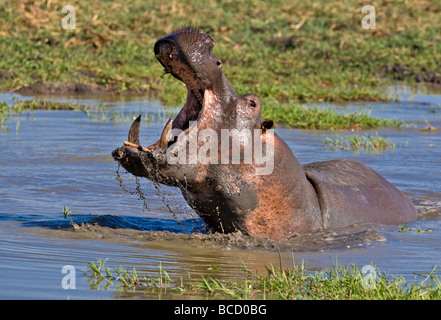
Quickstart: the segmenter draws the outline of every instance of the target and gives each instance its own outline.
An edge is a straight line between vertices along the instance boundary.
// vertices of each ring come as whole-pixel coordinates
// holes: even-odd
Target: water
[[[381,129],[378,134],[389,137],[396,145],[395,151],[379,154],[362,152],[358,153],[326,150],[323,142],[328,135],[358,133],[287,129],[277,129],[278,134],[288,143],[301,163],[343,158],[359,160],[376,170],[410,196],[420,211],[420,220],[408,225],[433,231],[419,233],[415,231],[400,233],[398,226],[360,225],[342,230],[328,231],[283,242],[255,239],[238,234],[228,235],[206,235],[203,224],[187,204],[177,189],[155,184],[145,179],[137,179],[118,167],[109,154],[127,139],[130,122],[108,122],[90,119],[85,113],[77,111],[37,111],[14,116],[8,124],[10,131],[0,133],[0,299],[92,299],[129,298],[166,299],[177,298],[169,292],[126,291],[102,285],[96,286],[84,273],[88,262],[107,259],[106,266],[135,268],[140,275],[156,275],[159,264],[176,281],[189,275],[197,281],[201,275],[210,275],[222,279],[239,279],[244,277],[241,267],[243,261],[250,270],[264,271],[264,265],[279,264],[279,252],[284,267],[292,266],[292,257],[312,269],[326,269],[336,261],[342,264],[355,263],[360,267],[372,263],[387,273],[404,275],[410,281],[415,279],[414,271],[430,271],[433,265],[441,265],[441,129],[432,133],[419,131],[428,124],[441,128],[441,95],[401,88],[399,92],[401,101],[388,103],[351,103],[332,107],[341,112],[369,112],[374,116],[404,120],[413,126],[400,129]],[[124,101],[103,101],[106,108],[127,115],[149,112],[153,117],[166,110],[157,103],[135,98]],[[158,139],[165,121],[162,117],[158,122],[141,125],[141,143],[148,145]],[[76,289],[62,289],[62,267],[69,264],[75,267]],[[99,100],[65,98],[64,101],[76,101],[94,107],[100,104]],[[64,205],[73,211],[66,220],[62,213]],[[0,101],[10,101],[14,96],[1,93]]]

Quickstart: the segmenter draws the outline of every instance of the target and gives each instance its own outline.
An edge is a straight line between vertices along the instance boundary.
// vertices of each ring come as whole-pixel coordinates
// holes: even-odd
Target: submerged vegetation
[[[281,299],[285,300],[300,299],[323,300],[321,299],[346,300],[399,299],[426,300],[441,298],[441,280],[437,274],[439,268],[435,267],[429,272],[416,272],[415,275],[422,277],[422,282],[409,282],[402,276],[392,276],[380,271],[375,266],[370,266],[371,275],[360,269],[354,264],[345,266],[335,263],[330,269],[322,271],[311,271],[303,264],[299,265],[294,262],[292,268],[278,268],[273,265],[265,266],[266,274],[251,271],[243,264],[242,272],[244,272],[243,280],[223,282],[213,277],[202,277],[197,282],[189,275],[188,279],[172,280],[166,271],[159,265],[158,275],[152,276],[139,276],[134,267],[131,272],[122,267],[111,269],[105,266],[106,261],[100,260],[88,263],[88,273],[94,288],[98,287],[101,281],[105,281],[106,287],[115,285],[120,288],[136,290],[147,290],[151,293],[157,290],[168,290],[175,295],[192,295],[199,294],[219,299]]]

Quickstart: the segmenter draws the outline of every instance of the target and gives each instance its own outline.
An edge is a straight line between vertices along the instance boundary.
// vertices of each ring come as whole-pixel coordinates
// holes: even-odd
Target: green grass
[[[32,99],[34,100],[18,101],[12,103],[0,102],[0,131],[10,131],[10,126],[11,118],[27,112],[33,114],[34,111],[39,110],[59,110],[80,111],[86,114],[91,121],[123,123],[130,123],[141,113],[143,122],[146,125],[157,122],[165,122],[170,118],[175,116],[175,114],[167,110],[160,112],[159,111],[155,114],[146,112],[133,112],[129,113],[121,111],[116,111],[106,106],[102,102],[94,106],[88,106],[72,103],[66,103],[46,100]],[[21,122],[17,120],[16,130],[17,132]]]
[[[62,213],[63,213],[65,219],[67,219],[70,214],[76,211],[76,209],[72,210],[68,210],[70,209],[65,205],[63,203],[63,209]]]
[[[332,1],[254,1],[246,0],[232,1],[196,0],[189,4],[177,0],[169,1],[139,0],[109,2],[105,0],[73,1],[68,3],[76,7],[76,29],[69,31],[61,28],[63,2],[43,0],[29,1],[12,0],[0,2],[0,88],[4,90],[17,88],[39,82],[75,82],[98,85],[117,91],[143,92],[153,98],[158,98],[166,105],[183,105],[186,91],[183,85],[169,76],[162,77],[161,67],[153,55],[153,46],[156,40],[181,26],[194,25],[212,34],[217,43],[213,53],[223,60],[224,73],[240,94],[253,93],[259,96],[266,114],[273,114],[272,119],[292,125],[293,121],[287,120],[282,112],[275,113],[271,109],[278,105],[293,107],[300,102],[312,102],[354,100],[380,100],[389,99],[383,88],[396,79],[389,71],[394,65],[401,65],[417,73],[438,72],[441,59],[441,35],[440,2],[423,0],[414,5],[412,1],[370,1],[376,9],[376,30],[365,30],[361,28],[363,2],[355,0]]]
[[[375,134],[371,135],[367,133],[361,136],[356,135],[346,136],[327,137],[324,143],[328,146],[327,148],[331,150],[352,151],[364,151],[371,152],[382,153],[388,150],[394,151],[396,146],[394,142],[387,138],[380,136],[377,131]]]
[[[87,113],[89,112],[88,107],[82,105],[52,101],[35,99],[35,100],[20,101],[16,101],[12,103],[0,102],[0,131],[10,131],[10,124],[11,120],[14,116],[28,112],[32,114],[35,110],[60,110],[81,111]],[[17,134],[21,122],[17,119],[16,130]]]
[[[310,107],[295,105],[293,106],[271,106],[264,110],[264,116],[269,119],[281,119],[276,123],[282,126],[315,129],[351,129],[355,130],[376,128],[379,127],[390,127],[399,128],[405,123],[394,119],[390,120],[377,118],[361,113],[355,113],[347,115],[336,112],[330,108]],[[37,110],[67,110],[84,112],[92,120],[96,121],[125,123],[132,122],[139,114],[139,112],[126,113],[122,111],[117,112],[101,103],[95,106],[87,106],[75,104],[44,100],[35,99],[27,101],[19,101],[12,103],[0,102],[0,127],[4,130],[9,130],[8,121],[12,116],[26,112],[33,112]],[[143,113],[142,121],[146,124],[157,122],[164,122],[176,115],[165,108],[164,112],[158,112],[157,114]]]
[[[422,229],[422,228],[418,226],[414,227],[408,227],[407,225],[403,225],[398,231],[398,232],[402,233],[406,232],[415,231],[418,233],[429,232],[433,232],[433,230],[427,229]]]
[[[265,267],[267,273],[261,274],[250,270],[243,264],[242,272],[245,274],[242,281],[223,281],[210,276],[206,277],[202,276],[200,281],[196,281],[189,276],[190,282],[186,283],[182,278],[178,281],[173,281],[160,265],[157,277],[140,277],[134,268],[131,273],[127,271],[122,267],[115,268],[116,275],[112,275],[112,270],[104,266],[105,261],[99,260],[95,263],[89,262],[89,276],[96,284],[104,280],[107,284],[125,288],[140,289],[149,288],[155,290],[167,288],[173,294],[184,296],[189,295],[193,296],[197,294],[213,298],[224,299],[278,299],[287,300],[300,299],[321,300],[325,299],[340,300],[399,300],[437,300],[441,298],[441,280],[438,276],[438,267],[433,267],[430,272],[415,272],[415,276],[420,277],[421,281],[408,282],[403,276],[389,275],[373,266],[375,276],[371,278],[354,264],[345,266],[335,263],[328,270],[316,271],[309,270],[303,263],[299,265],[294,262],[292,268],[278,268],[273,265]]]
[[[88,268],[89,276],[93,281],[93,286],[95,287],[99,285],[101,281],[105,281],[107,285],[120,285],[124,287],[161,288],[165,288],[170,287],[171,280],[167,272],[163,270],[161,264],[159,264],[157,277],[153,276],[149,276],[139,277],[134,267],[131,272],[126,270],[123,266],[113,268],[114,275],[111,269],[105,266],[107,260],[101,260],[101,259],[95,262],[88,262]]]
[[[166,123],[167,120],[176,116],[176,114],[166,109],[162,112],[158,111],[156,114],[144,112],[131,112],[129,113],[121,111],[116,111],[101,104],[95,107],[87,109],[86,112],[90,119],[91,120],[104,122],[131,123],[135,119],[141,114],[142,116],[142,121],[145,125],[158,122],[162,123]]]
[[[278,106],[270,105],[263,110],[263,116],[268,119],[275,119],[276,123],[284,126],[291,127],[314,129],[347,129],[358,130],[382,127],[391,127],[398,128],[402,126],[405,122],[392,119],[383,119],[370,116],[364,113],[353,113],[346,115],[335,111],[330,108],[310,107],[295,105],[288,105]]]

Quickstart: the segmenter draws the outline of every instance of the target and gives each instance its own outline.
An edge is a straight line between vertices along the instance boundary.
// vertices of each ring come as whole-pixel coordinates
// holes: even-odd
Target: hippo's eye
[[[248,106],[252,107],[250,108],[255,108],[256,106],[256,105],[255,101],[251,100],[248,101]]]
[[[220,69],[222,66],[222,64],[221,60],[217,60],[217,62],[216,63],[218,68]]]

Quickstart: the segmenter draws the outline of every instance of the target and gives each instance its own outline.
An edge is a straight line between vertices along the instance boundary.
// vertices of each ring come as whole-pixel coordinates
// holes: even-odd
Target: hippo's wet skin
[[[129,141],[111,154],[126,170],[137,176],[142,176],[163,184],[179,187],[190,206],[194,208],[212,230],[222,232],[241,231],[253,236],[271,238],[277,240],[284,239],[296,234],[310,233],[329,228],[337,228],[364,222],[387,224],[400,224],[417,219],[416,210],[408,197],[371,169],[360,163],[344,160],[337,160],[301,165],[285,142],[276,135],[271,128],[274,122],[262,120],[259,98],[251,94],[243,95],[237,94],[222,72],[222,62],[211,53],[215,43],[211,36],[187,27],[157,41],[154,48],[155,55],[166,71],[186,84],[187,90],[186,103],[174,120],[165,126],[160,140],[148,147],[141,147],[139,141],[139,118],[133,123],[129,133]],[[257,169],[264,169],[264,164],[255,157],[250,162],[242,161],[237,164],[229,154],[226,161],[210,162],[200,160],[171,163],[168,156],[184,152],[187,160],[191,157],[191,149],[207,152],[207,140],[195,138],[198,132],[208,132],[219,137],[225,132],[234,129],[245,129],[258,133],[248,136],[247,143],[240,145],[240,154],[244,155],[246,145],[261,145],[268,155],[272,155],[273,166],[268,173],[257,173]],[[216,160],[226,156],[218,148],[208,152]]]

